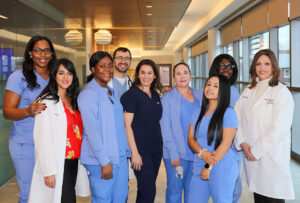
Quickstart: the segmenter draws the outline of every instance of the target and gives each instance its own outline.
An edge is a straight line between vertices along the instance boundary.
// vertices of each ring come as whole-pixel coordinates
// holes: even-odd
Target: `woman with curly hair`
[[[47,108],[44,102],[38,103],[38,96],[48,83],[50,71],[56,59],[56,55],[51,41],[47,37],[41,36],[34,36],[29,41],[25,49],[23,67],[17,70],[9,76],[4,97],[3,112],[4,118],[14,121],[9,140],[9,150],[15,167],[18,184],[20,190],[19,195],[19,202],[27,202],[29,194],[34,164],[34,145],[33,136],[34,116],[40,113]]]

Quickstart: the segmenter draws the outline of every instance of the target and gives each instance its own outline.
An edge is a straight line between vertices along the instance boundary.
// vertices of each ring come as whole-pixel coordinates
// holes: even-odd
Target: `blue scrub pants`
[[[201,170],[198,174],[193,174],[192,179],[190,184],[189,203],[207,203],[210,197],[212,197],[214,203],[233,203],[233,194],[237,178],[239,174],[238,160],[235,155],[231,154],[229,157],[227,153],[224,158],[218,163],[214,166],[210,174],[210,179],[207,181],[200,178],[201,171],[204,166],[203,164]]]
[[[183,179],[178,179],[176,176],[176,167],[172,167],[171,164],[171,160],[169,159],[164,159],[165,166],[167,174],[167,182],[166,199],[166,203],[181,203],[182,201],[182,191],[184,191],[184,202],[186,203],[188,202],[188,198],[190,183],[192,177],[192,173],[193,161],[182,160],[181,158],[180,163],[180,165],[183,166]]]
[[[84,165],[87,170],[90,185],[91,189],[92,203],[125,203],[128,195],[128,166],[127,157],[123,156],[125,157],[120,157],[120,163],[117,165],[112,165],[113,169],[113,178],[108,180],[102,179],[101,176],[101,165]]]
[[[16,171],[16,175],[18,184],[20,190],[19,195],[19,203],[27,203],[29,196],[32,178],[34,167],[34,144],[21,143],[17,143],[12,141],[9,141],[9,149],[14,166]]]
[[[235,149],[234,149],[236,154],[238,158],[239,175],[238,176],[235,186],[233,197],[233,203],[239,203],[239,199],[241,195],[242,191],[242,183],[240,175],[241,164],[242,164],[243,153],[240,149],[240,151],[238,151]]]

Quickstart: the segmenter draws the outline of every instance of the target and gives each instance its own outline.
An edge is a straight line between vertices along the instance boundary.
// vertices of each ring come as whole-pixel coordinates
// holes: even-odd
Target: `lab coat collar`
[[[272,76],[269,78],[261,81],[258,77],[256,78],[257,86],[268,86],[269,84],[270,79],[271,81]]]

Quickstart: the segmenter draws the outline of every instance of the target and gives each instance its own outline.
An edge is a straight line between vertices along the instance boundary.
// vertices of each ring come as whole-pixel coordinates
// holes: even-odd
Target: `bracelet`
[[[197,155],[199,159],[202,159],[202,154],[205,150],[206,151],[208,150],[204,148],[203,147]]]

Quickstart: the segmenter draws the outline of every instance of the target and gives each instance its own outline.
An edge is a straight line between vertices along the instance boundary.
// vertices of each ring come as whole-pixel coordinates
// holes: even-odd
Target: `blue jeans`
[[[183,166],[183,179],[177,179],[176,174],[176,167],[172,167],[171,164],[171,160],[169,159],[164,159],[165,166],[167,174],[167,182],[166,199],[166,203],[181,203],[182,201],[182,193],[184,190],[184,202],[186,203],[188,202],[188,198],[190,183],[192,175],[192,173],[193,161],[181,160],[180,161],[180,165]]]
[[[14,166],[16,171],[16,175],[18,184],[20,190],[19,195],[19,203],[27,203],[28,201],[30,190],[33,172],[34,166],[34,144],[21,143],[17,143],[10,141],[9,144],[9,149]]]
[[[128,195],[128,166],[127,157],[123,156],[125,157],[120,157],[120,163],[117,165],[112,165],[113,169],[113,178],[108,180],[102,179],[101,176],[101,165],[84,165],[87,170],[90,186],[91,187],[92,203],[120,203],[125,202]]]

